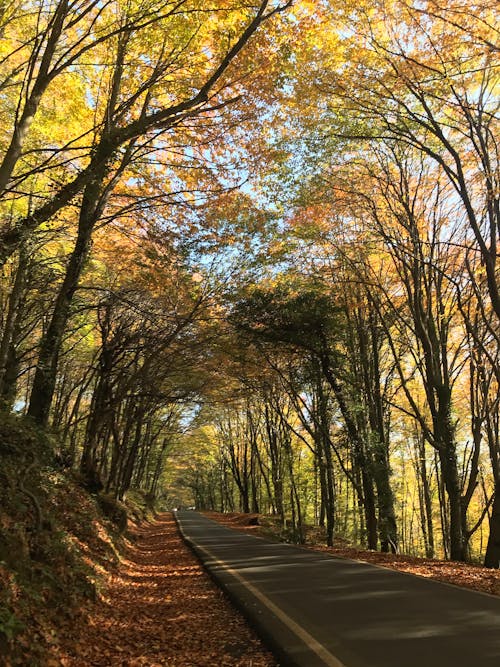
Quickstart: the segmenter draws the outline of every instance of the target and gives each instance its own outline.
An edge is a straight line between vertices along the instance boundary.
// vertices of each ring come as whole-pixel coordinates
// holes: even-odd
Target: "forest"
[[[500,566],[500,326],[499,11],[494,0],[253,0],[1,0],[0,5],[0,321],[1,481],[4,507],[17,492],[30,522],[23,544],[45,529],[44,512],[36,486],[47,468],[118,505],[138,493],[150,505],[273,515],[287,541],[303,543],[309,526],[321,527],[328,546],[340,538],[372,550],[479,563],[493,569]],[[6,512],[0,530],[11,535],[20,527]]]

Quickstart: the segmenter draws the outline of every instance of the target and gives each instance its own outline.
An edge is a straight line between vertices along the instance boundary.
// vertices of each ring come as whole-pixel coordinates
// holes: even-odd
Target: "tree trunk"
[[[368,548],[376,551],[378,542],[377,528],[376,505],[372,476],[366,456],[365,445],[357,427],[356,422],[347,403],[342,387],[332,371],[329,354],[325,349],[321,354],[321,366],[325,377],[333,391],[345,424],[347,433],[354,449],[354,459],[360,468],[363,490],[363,506],[366,523],[367,539]]]
[[[25,102],[25,106],[16,123],[10,143],[0,164],[0,195],[4,193],[16,165],[21,155],[25,140],[41,102],[42,97],[54,77],[50,73],[50,67],[64,28],[64,21],[68,13],[68,0],[60,0],[49,23],[46,45],[38,64],[38,71],[32,88]],[[29,69],[36,69],[37,48],[33,48]]]
[[[461,561],[465,561],[465,548],[463,530],[463,519],[460,486],[456,458],[453,451],[440,451],[439,456],[444,486],[445,486],[449,505],[449,537],[450,551],[449,556],[451,560]]]
[[[381,551],[386,553],[390,551],[396,554],[398,543],[396,519],[394,509],[394,501],[392,489],[390,481],[390,471],[386,444],[377,440],[373,448],[374,470],[374,476],[377,489],[378,504],[379,510],[379,523],[378,527],[380,538],[380,545]],[[377,433],[373,435],[377,438]]]
[[[378,542],[378,530],[376,510],[376,502],[372,479],[370,475],[364,470],[361,471],[361,476],[363,488],[364,502],[363,506],[366,528],[366,536],[368,549],[377,550]]]
[[[98,152],[102,161],[95,160],[97,165],[94,177],[85,189],[81,206],[78,233],[76,243],[68,264],[63,282],[57,296],[51,320],[41,342],[37,366],[29,404],[28,415],[34,419],[37,423],[43,426],[47,425],[55,387],[58,363],[64,333],[70,314],[71,304],[78,285],[81,274],[90,251],[92,232],[104,205],[103,194],[103,183],[107,169],[107,162],[106,155]]]
[[[335,520],[335,488],[333,472],[333,464],[329,442],[325,442],[324,446],[326,462],[326,482],[327,494],[326,517],[326,529],[327,545],[332,547],[334,542]]]
[[[382,552],[397,552],[398,540],[394,501],[391,483],[391,473],[388,454],[389,446],[384,407],[384,398],[381,390],[380,349],[380,327],[372,308],[368,310],[368,318],[364,307],[357,311],[355,325],[357,350],[355,354],[359,357],[363,382],[362,400],[370,430],[365,438],[369,444],[378,504],[378,528],[380,540],[380,548]]]
[[[325,525],[325,520],[327,512],[328,500],[328,492],[326,476],[326,470],[325,463],[323,459],[323,454],[320,449],[318,457],[318,468],[320,484],[320,504],[318,521],[318,525],[323,528]]]
[[[122,466],[120,478],[117,485],[117,496],[119,500],[123,500],[130,487],[135,465],[140,449],[144,417],[144,411],[142,407],[139,407],[135,413],[135,428],[134,437],[130,446],[124,465]]]
[[[14,282],[9,298],[5,323],[0,343],[0,395],[9,395],[7,378],[9,362],[12,357],[14,343],[14,333],[21,314],[19,306],[26,281],[26,277],[28,266],[28,260],[25,243],[20,247],[19,259]]]
[[[434,528],[432,518],[432,504],[430,488],[427,470],[425,446],[425,440],[417,432],[416,436],[417,440],[417,455],[418,459],[417,472],[419,480],[419,489],[420,487],[419,497],[421,508],[421,512],[422,532],[424,536],[425,552],[427,558],[434,558],[435,554],[434,537]]]
[[[489,525],[490,525],[490,532],[485,556],[484,563],[485,567],[498,569],[500,566],[500,481],[497,481],[495,485],[495,493]]]

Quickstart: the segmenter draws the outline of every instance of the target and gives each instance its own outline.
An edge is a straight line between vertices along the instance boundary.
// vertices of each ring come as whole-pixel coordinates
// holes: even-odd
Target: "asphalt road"
[[[177,511],[176,516],[184,536],[214,578],[250,620],[284,666],[303,667],[459,667],[500,667],[500,598],[362,563],[334,557],[285,544],[274,543],[226,528],[193,511]]]

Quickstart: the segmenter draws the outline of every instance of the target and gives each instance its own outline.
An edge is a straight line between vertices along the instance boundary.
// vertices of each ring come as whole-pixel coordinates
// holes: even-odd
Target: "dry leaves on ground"
[[[130,545],[127,560],[123,561],[117,574],[113,576],[104,596],[77,628],[69,628],[64,642],[54,650],[54,660],[50,667],[192,667],[273,667],[276,662],[209,577],[199,562],[182,540],[172,516],[164,514],[155,521],[135,529],[134,543]]]

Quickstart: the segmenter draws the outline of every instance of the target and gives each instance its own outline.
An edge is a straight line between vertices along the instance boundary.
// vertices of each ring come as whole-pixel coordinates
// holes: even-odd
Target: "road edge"
[[[182,539],[186,545],[195,555],[204,569],[217,586],[222,591],[232,605],[241,613],[245,620],[263,643],[266,648],[273,654],[277,661],[277,667],[299,667],[280,643],[276,641],[272,634],[268,632],[256,614],[252,614],[250,610],[221,578],[208,565],[206,561],[206,552],[198,545],[186,535],[180,523],[177,512],[172,513]]]
[[[341,661],[320,644],[317,645],[328,655],[326,661],[285,621],[273,612],[266,604],[262,602],[252,590],[253,586],[237,573],[233,572],[225,564],[221,563],[206,549],[187,536],[183,529],[176,512],[172,512],[180,534],[186,545],[191,549],[213,581],[224,593],[231,603],[242,615],[264,644],[272,653],[278,662],[278,667],[304,667],[304,663],[297,661],[283,643],[277,640],[264,621],[265,614],[257,608],[264,604],[267,608],[267,612],[273,616],[309,650],[314,652],[323,665],[333,667],[346,667]],[[226,581],[223,573],[231,580],[244,585],[248,595],[253,598],[255,607],[250,604],[246,604],[244,600],[232,590],[231,584]],[[217,571],[209,565],[208,560],[214,559],[224,567]],[[294,623],[293,619],[288,619]],[[258,590],[258,594],[262,595]]]

